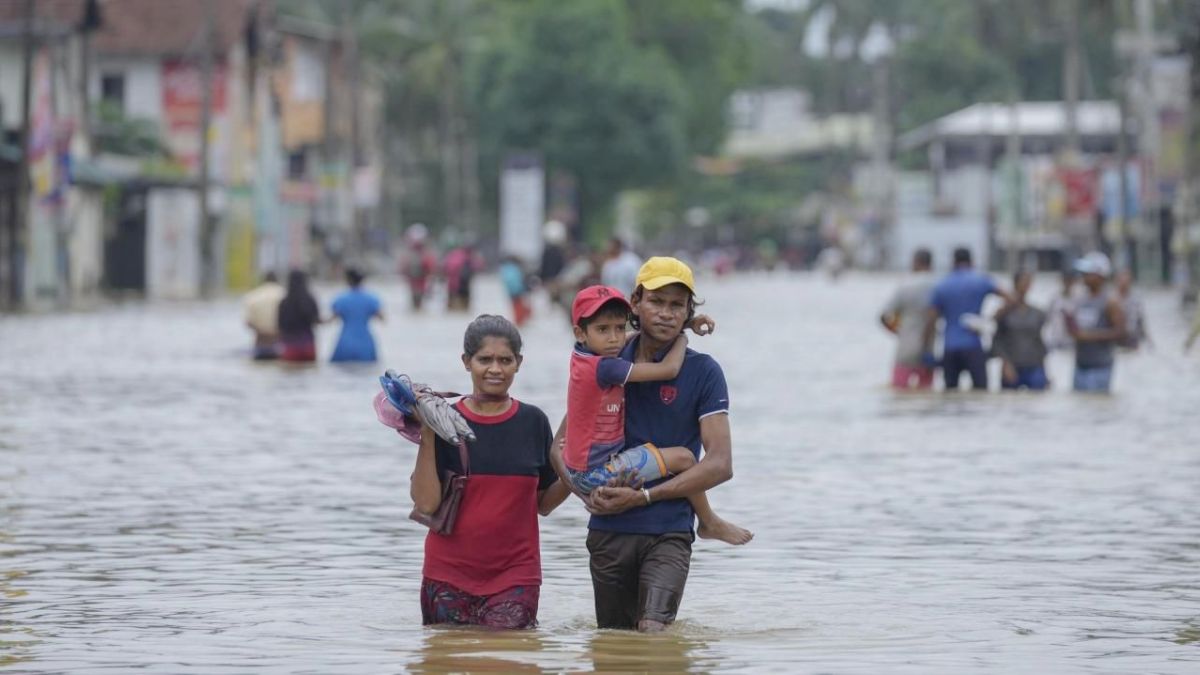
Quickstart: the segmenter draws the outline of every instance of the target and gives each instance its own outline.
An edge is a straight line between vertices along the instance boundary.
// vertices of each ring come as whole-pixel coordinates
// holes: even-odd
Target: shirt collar
[[[621,357],[631,362],[635,362],[638,348],[642,336],[640,332],[632,339],[631,338],[621,352]],[[652,362],[661,362],[669,351],[672,345],[668,344],[652,356]]]

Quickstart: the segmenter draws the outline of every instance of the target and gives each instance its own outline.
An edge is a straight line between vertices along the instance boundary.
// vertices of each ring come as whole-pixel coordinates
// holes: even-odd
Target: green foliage
[[[142,157],[165,158],[167,153],[161,140],[161,130],[155,122],[151,120],[126,117],[120,107],[110,102],[100,102],[95,109],[95,122],[93,134],[97,152]]]
[[[765,237],[785,242],[791,233],[817,228],[819,213],[804,209],[803,205],[810,197],[847,185],[856,157],[845,154],[832,154],[819,157],[800,158],[784,161],[745,162],[733,175],[709,175],[693,174],[673,188],[654,192],[642,211],[647,226],[646,239],[652,239],[660,233],[680,226],[681,214],[692,208],[700,207],[707,211],[712,232],[720,228],[731,227],[740,241],[750,241]]]
[[[539,151],[550,169],[566,170],[578,178],[583,205],[583,218],[593,222],[610,208],[612,198],[620,189],[658,185],[678,175],[687,157],[687,119],[685,84],[662,52],[638,46],[631,37],[622,4],[609,0],[580,0],[569,3],[539,0],[524,5],[514,15],[512,37],[495,45],[484,60],[479,77],[481,131],[483,135],[485,165],[496,166],[505,152],[515,150]]]
[[[1016,86],[1011,69],[998,57],[983,50],[978,43],[968,38],[919,40],[904,43],[897,52],[895,62],[897,89],[900,100],[898,120],[900,128],[911,128],[979,101],[1004,101]]]
[[[633,39],[639,46],[664,53],[681,78],[686,99],[687,143],[691,154],[713,154],[718,150],[726,131],[726,103],[731,93],[745,81],[752,67],[753,52],[750,41],[755,24],[734,0],[624,0]]]

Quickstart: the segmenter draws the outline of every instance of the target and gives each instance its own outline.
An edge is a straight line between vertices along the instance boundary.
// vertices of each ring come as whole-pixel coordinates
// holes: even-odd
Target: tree
[[[491,4],[469,0],[285,0],[280,9],[330,25],[338,25],[356,36],[365,69],[384,86],[388,186],[406,185],[405,213],[410,221],[423,220],[437,228],[446,225],[476,230],[480,227],[477,134],[467,73],[472,54],[483,46],[485,37],[493,28],[487,21],[494,12]]]
[[[718,150],[727,129],[726,104],[734,89],[745,82],[751,70],[753,53],[750,45],[752,21],[734,0],[657,0],[651,2],[624,0],[633,41],[645,49],[660,50],[669,59],[681,77],[686,97],[687,140],[690,154],[710,154]]]
[[[687,157],[686,89],[671,63],[660,51],[637,46],[632,38],[622,5],[608,0],[578,0],[570,3],[536,0],[521,6],[512,17],[511,33],[483,57],[476,87],[481,97],[480,109],[487,167],[497,167],[504,153],[514,150],[540,151],[549,168],[567,170],[579,180],[582,220],[594,228],[609,210],[613,196],[623,188],[657,185],[678,175]]]
[[[899,106],[898,123],[900,128],[913,128],[978,101],[1005,101],[1015,88],[1012,71],[1002,59],[982,49],[978,43],[968,35],[936,40],[912,40],[901,45],[896,54],[897,90],[903,94]]]

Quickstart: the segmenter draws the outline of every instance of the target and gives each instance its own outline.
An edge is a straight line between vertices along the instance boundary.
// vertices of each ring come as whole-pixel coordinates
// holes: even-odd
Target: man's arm
[[[647,489],[651,503],[662,500],[683,498],[703,492],[731,479],[733,475],[731,435],[727,413],[707,415],[699,421],[704,455],[696,465],[665,482]],[[598,514],[616,514],[633,508],[647,505],[645,492],[627,487],[599,487],[592,493],[589,511]]]
[[[703,457],[695,466],[663,483],[648,489],[652,502],[667,499],[683,498],[706,491],[733,478],[731,433],[728,413],[709,414],[700,420],[701,441],[704,451]]]
[[[1189,352],[1197,337],[1200,337],[1200,308],[1198,308],[1192,325],[1184,344],[1184,353]]]
[[[1106,307],[1106,312],[1112,327],[1107,329],[1093,330],[1080,330],[1072,316],[1068,318],[1068,330],[1077,342],[1089,342],[1118,341],[1124,339],[1127,333],[1124,313],[1118,301],[1110,299]]]
[[[934,340],[936,336],[937,328],[937,324],[940,317],[940,310],[935,306],[930,306],[926,312],[926,323],[922,341],[927,349],[934,344]]]
[[[898,334],[899,322],[899,316],[900,292],[898,289],[880,312],[879,320],[885,329],[894,334]]]

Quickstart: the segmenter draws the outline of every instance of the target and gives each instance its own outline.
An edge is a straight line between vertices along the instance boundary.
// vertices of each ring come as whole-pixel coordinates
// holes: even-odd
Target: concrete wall
[[[19,127],[21,114],[22,72],[20,43],[16,41],[0,42],[0,108],[2,108],[2,118],[0,118],[0,126],[7,129],[15,129]]]
[[[913,252],[919,248],[929,248],[933,254],[935,268],[945,270],[951,267],[953,249],[963,246],[970,249],[977,267],[986,268],[988,247],[985,208],[989,177],[983,170],[963,170],[945,175],[940,198],[935,198],[932,173],[924,172],[901,172],[896,177],[896,220],[892,243],[891,266],[895,269],[908,269]]]

